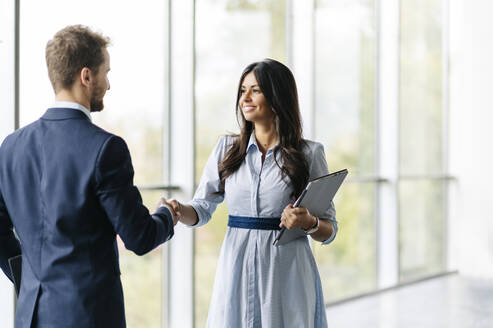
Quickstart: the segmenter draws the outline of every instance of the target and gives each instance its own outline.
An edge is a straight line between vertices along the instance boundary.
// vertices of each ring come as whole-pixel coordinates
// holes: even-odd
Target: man
[[[91,123],[91,113],[104,109],[103,97],[110,87],[107,74],[110,69],[110,59],[107,51],[108,39],[82,26],[69,26],[58,32],[46,46],[46,58],[50,80],[55,91],[56,101],[40,119],[8,136],[0,147],[0,266],[11,279],[7,259],[22,253],[22,277],[15,323],[16,328],[33,327],[126,327],[116,239],[117,233],[128,248],[140,256],[171,238],[176,221],[162,198],[155,213],[152,217],[142,203],[140,193],[133,184],[133,169],[129,152],[123,139],[107,132]],[[21,243],[13,234],[14,227]]]

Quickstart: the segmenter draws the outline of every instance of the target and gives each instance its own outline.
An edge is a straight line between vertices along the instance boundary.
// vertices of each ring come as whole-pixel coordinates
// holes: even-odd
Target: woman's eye
[[[253,92],[256,93],[261,93],[261,90],[257,89],[254,89]]]

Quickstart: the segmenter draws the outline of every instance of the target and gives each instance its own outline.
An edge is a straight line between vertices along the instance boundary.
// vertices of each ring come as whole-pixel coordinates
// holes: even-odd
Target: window
[[[339,223],[339,235],[330,246],[323,246],[315,242],[313,248],[321,276],[325,300],[329,301],[354,295],[375,288],[375,265],[376,261],[375,246],[375,181],[357,182],[362,178],[375,175],[375,115],[376,29],[374,1],[363,0],[351,1],[317,1],[315,15],[315,140],[324,143],[329,171],[336,171],[347,167],[354,182],[347,182],[334,199]]]
[[[20,127],[40,117],[54,99],[45,64],[45,45],[55,32],[67,25],[79,22],[101,31],[112,39],[110,89],[105,98],[105,111],[92,115],[96,124],[123,137],[128,143],[135,169],[135,182],[139,187],[160,184],[169,178],[181,188],[173,195],[185,201],[192,189],[190,162],[194,164],[195,182],[199,180],[208,157],[221,135],[238,132],[235,111],[236,89],[241,72],[248,64],[269,57],[292,65],[301,95],[307,136],[324,144],[329,171],[349,168],[350,175],[335,199],[340,234],[329,247],[313,242],[313,249],[321,277],[325,300],[331,302],[381,288],[380,277],[385,276],[387,285],[414,280],[445,271],[446,266],[447,124],[447,92],[446,1],[438,0],[402,0],[398,2],[370,0],[327,0],[305,1],[268,0],[205,0],[190,2],[159,0],[139,3],[113,0],[103,1],[89,0],[79,4],[60,0],[50,0],[49,4],[33,1],[20,1]],[[159,249],[143,257],[128,253],[120,242],[120,260],[128,326],[133,327],[160,327],[181,324],[180,317],[189,318],[183,326],[190,326],[193,297],[194,326],[205,326],[219,253],[227,226],[227,208],[223,203],[217,210],[209,224],[194,231],[193,253],[191,232],[187,238],[175,238],[170,255]],[[13,63],[11,36],[0,35],[0,57]],[[11,119],[15,116],[12,86],[9,79],[0,77],[0,85],[8,85],[9,100],[2,99]],[[162,192],[141,187],[144,202],[152,211]],[[196,157],[182,166],[175,156],[168,161],[168,152],[179,153],[186,146],[187,158]],[[183,266],[169,267],[170,286],[164,285],[168,275],[163,258],[172,262],[179,256]],[[169,288],[176,302],[167,309],[161,293]],[[184,292],[177,301],[176,290],[184,282],[193,287],[193,293]],[[381,218],[396,225],[387,230],[381,230]],[[193,277],[176,268],[187,268],[193,262]],[[11,125],[0,124],[2,136],[10,132]],[[386,246],[396,247],[389,252],[382,252],[382,240]],[[386,130],[393,138],[380,138]],[[191,36],[194,22],[195,41]]]
[[[443,79],[444,73],[443,66],[443,0],[402,0],[400,11],[400,55],[399,148],[399,162],[400,180],[399,187],[400,279],[404,281],[438,273],[445,269],[445,231],[444,202],[446,183],[443,179],[444,169],[444,156]]]

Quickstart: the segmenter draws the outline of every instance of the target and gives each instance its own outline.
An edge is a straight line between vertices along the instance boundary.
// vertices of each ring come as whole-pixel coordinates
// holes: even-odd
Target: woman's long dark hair
[[[277,61],[270,59],[266,59],[249,65],[244,69],[239,82],[236,103],[236,114],[241,131],[235,140],[232,146],[219,164],[219,174],[221,181],[221,193],[224,193],[225,179],[238,170],[246,155],[246,149],[254,127],[252,122],[246,121],[239,104],[241,93],[241,86],[246,75],[253,71],[263,95],[275,114],[275,126],[279,143],[274,149],[274,158],[282,173],[282,177],[288,176],[293,186],[293,192],[290,196],[294,198],[301,194],[309,178],[309,171],[308,164],[302,149],[305,145],[302,135],[302,129],[296,83],[292,74],[288,67]],[[282,165],[278,163],[276,156],[279,151],[281,155]]]

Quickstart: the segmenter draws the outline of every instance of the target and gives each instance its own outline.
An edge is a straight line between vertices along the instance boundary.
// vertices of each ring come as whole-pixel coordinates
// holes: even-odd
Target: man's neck
[[[90,110],[90,101],[84,97],[80,94],[77,94],[77,93],[70,90],[63,89],[56,93],[55,98],[56,101],[61,101],[74,102],[79,104]]]

